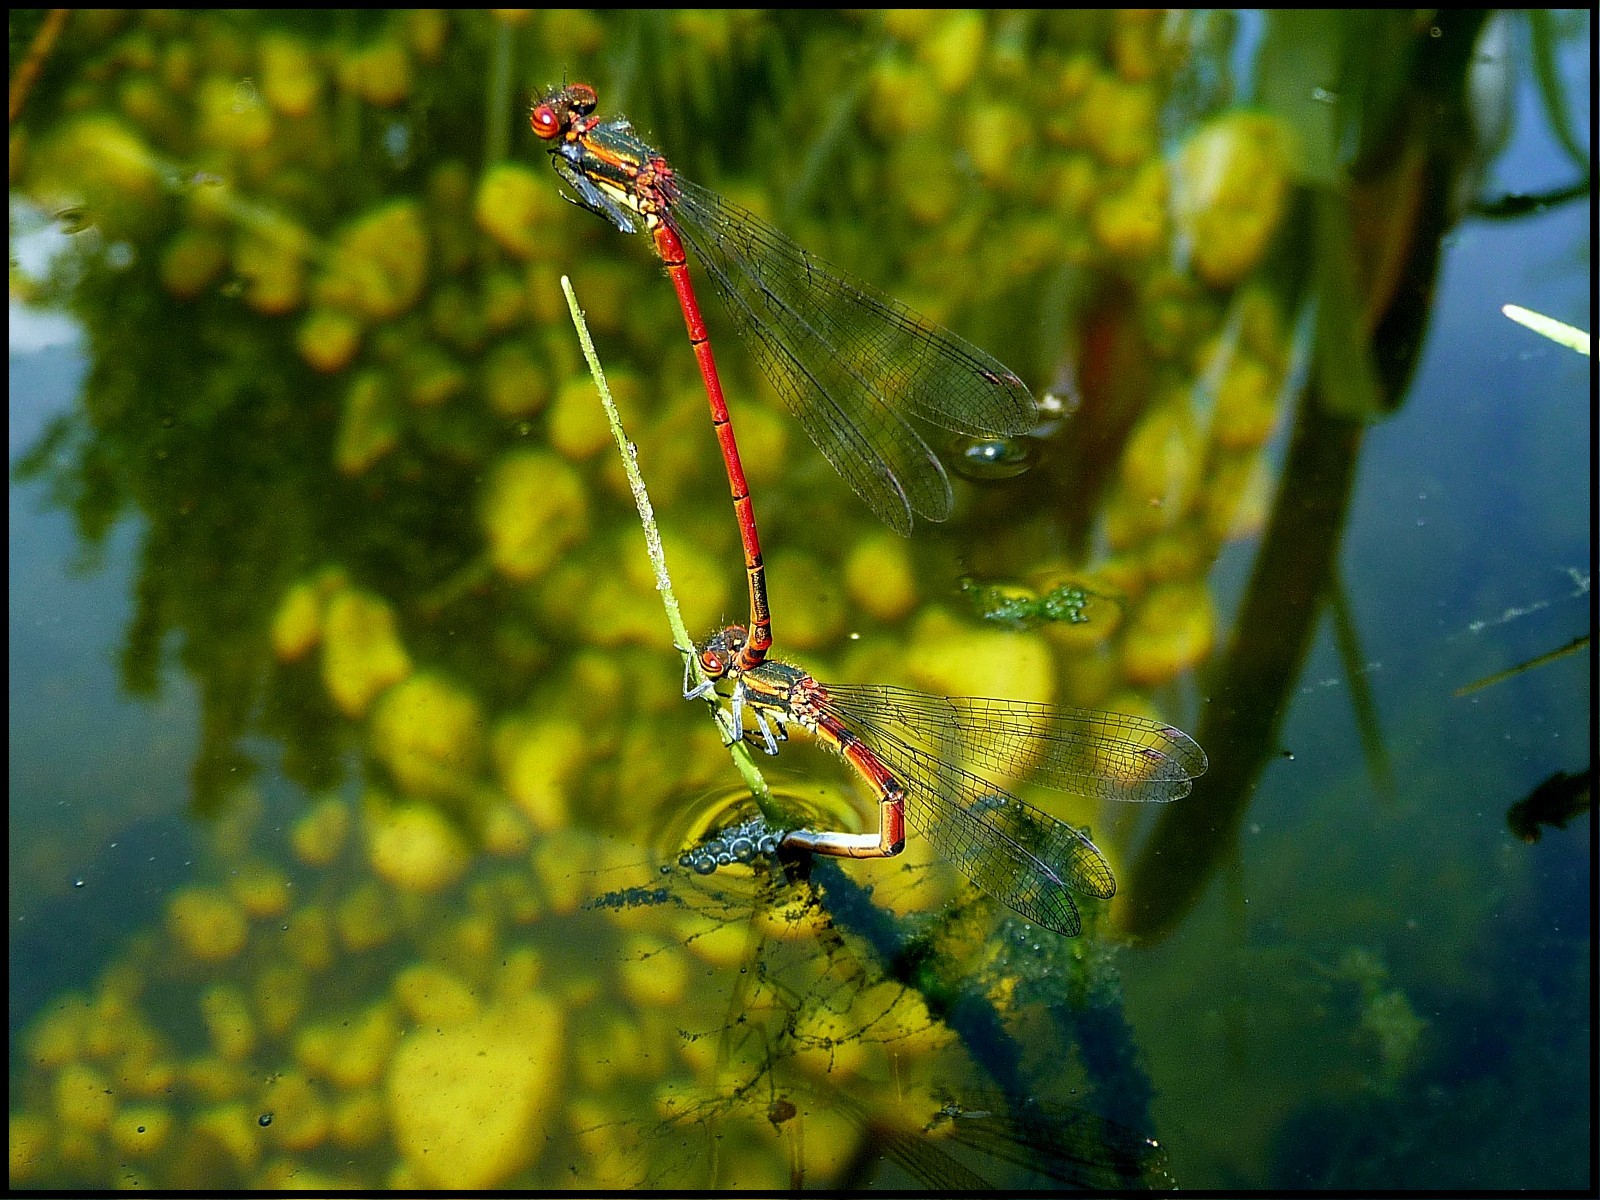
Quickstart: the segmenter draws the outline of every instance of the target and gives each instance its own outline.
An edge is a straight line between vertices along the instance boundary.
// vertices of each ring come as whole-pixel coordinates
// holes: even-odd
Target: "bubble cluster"
[[[727,828],[700,843],[680,856],[679,864],[700,874],[711,874],[719,868],[737,863],[748,864],[759,855],[773,855],[780,843],[783,834],[768,827],[762,819],[758,817]]]

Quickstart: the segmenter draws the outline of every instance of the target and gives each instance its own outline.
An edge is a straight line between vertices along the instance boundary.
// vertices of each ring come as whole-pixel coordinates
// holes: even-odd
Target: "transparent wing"
[[[904,787],[907,819],[943,856],[980,888],[1034,922],[1070,937],[1081,931],[1081,920],[1068,889],[1101,899],[1115,894],[1115,877],[1100,851],[1083,832],[1029,805],[1004,789],[912,746],[891,734],[869,740],[869,747]]]
[[[881,293],[851,282],[754,215],[675,175],[662,186],[670,201],[666,219],[708,272],[765,373],[822,453],[881,519],[902,533],[910,532],[912,511],[938,521],[948,516],[952,501],[948,477],[936,456],[906,419],[908,413],[945,428],[976,435],[1013,435],[1028,431],[1037,419],[1032,397],[1019,378],[988,354]]]
[[[875,748],[888,737],[922,754],[961,764],[999,779],[1027,780],[1077,795],[1133,802],[1167,802],[1189,794],[1193,780],[1207,770],[1207,755],[1191,737],[1174,727],[1132,715],[976,697],[940,697],[889,685],[827,685],[830,706],[842,722]]]

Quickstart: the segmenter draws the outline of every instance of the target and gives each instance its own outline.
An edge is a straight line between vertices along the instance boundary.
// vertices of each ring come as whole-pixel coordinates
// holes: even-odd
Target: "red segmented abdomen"
[[[751,613],[747,640],[737,653],[736,664],[741,671],[759,666],[772,643],[772,622],[765,588],[764,567],[752,502],[706,328],[694,292],[681,242],[669,221],[657,220],[652,229],[654,244],[678,296],[692,349],[707,393],[715,433],[724,460],[745,556]],[[652,198],[652,216],[659,207],[661,193],[648,182],[640,190]],[[658,159],[653,164],[665,169]]]
[[[841,755],[869,784],[880,799],[880,841],[890,855],[898,852],[905,842],[904,815],[904,788],[895,776],[860,738],[829,714],[822,713],[815,715],[815,727],[819,738],[835,747]],[[810,684],[820,692],[820,686],[808,680]],[[805,692],[804,682],[798,690]]]

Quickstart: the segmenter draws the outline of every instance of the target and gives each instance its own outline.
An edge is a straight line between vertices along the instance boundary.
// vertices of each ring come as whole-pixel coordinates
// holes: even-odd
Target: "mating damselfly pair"
[[[949,516],[953,501],[948,475],[910,418],[977,436],[1018,436],[1038,423],[1033,397],[1019,378],[988,354],[881,293],[847,278],[750,213],[683,178],[621,118],[600,119],[593,87],[569,83],[536,100],[529,119],[579,203],[626,233],[648,232],[674,286],[703,380],[741,534],[749,592],[750,621],[714,633],[695,654],[706,681],[683,689],[691,698],[725,682],[732,737],[745,737],[774,755],[792,722],[841,755],[878,797],[879,828],[863,835],[797,828],[769,839],[778,846],[848,857],[889,857],[904,846],[906,820],[979,887],[1032,921],[1070,937],[1082,928],[1072,891],[1104,900],[1116,891],[1112,869],[1086,833],[1023,801],[1009,789],[1023,780],[1090,798],[1165,802],[1187,794],[1208,763],[1190,736],[1169,725],[1129,715],[974,697],[943,697],[882,685],[825,685],[797,667],[767,657],[774,635],[755,515],[719,375],[687,265],[687,246],[710,275],[742,337],[811,440],[882,520],[907,535],[915,513],[937,522]]]

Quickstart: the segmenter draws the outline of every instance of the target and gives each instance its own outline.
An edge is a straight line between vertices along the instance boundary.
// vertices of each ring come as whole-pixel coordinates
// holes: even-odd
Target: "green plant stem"
[[[648,551],[675,645],[684,656],[696,686],[706,683],[671,585],[660,535],[637,459],[636,446],[628,440],[581,310],[568,277],[562,276],[561,285],[567,300],[583,353],[597,387],[612,435],[617,445],[642,524]],[[745,742],[736,738],[729,746],[731,757],[764,812],[770,801],[770,791]],[[720,734],[727,740],[720,699],[709,687],[704,694]]]

